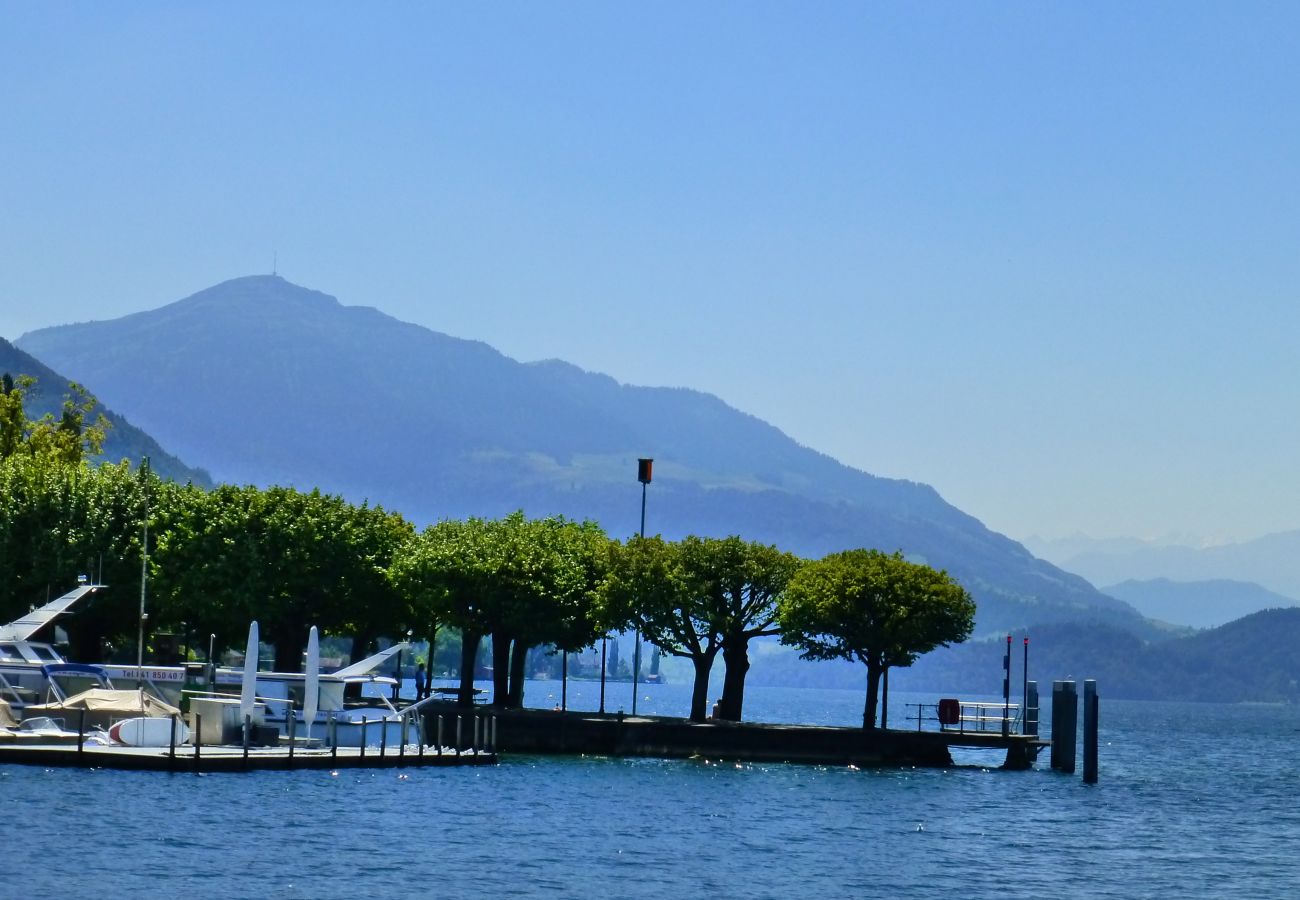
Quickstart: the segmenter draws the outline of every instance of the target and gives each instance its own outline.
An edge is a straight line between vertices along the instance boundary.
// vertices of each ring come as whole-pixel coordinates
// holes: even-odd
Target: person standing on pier
[[[426,676],[424,662],[417,665],[415,676],[416,700],[421,700],[429,696],[429,680]]]

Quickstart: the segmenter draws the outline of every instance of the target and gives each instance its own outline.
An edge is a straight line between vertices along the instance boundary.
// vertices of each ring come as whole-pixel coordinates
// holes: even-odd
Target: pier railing
[[[934,703],[908,703],[907,708],[914,711],[908,714],[908,721],[916,720],[916,731],[924,731],[926,723],[933,723],[940,732],[964,734],[1037,734],[1038,708],[1035,704],[1027,708],[1018,703],[971,701],[947,698]]]

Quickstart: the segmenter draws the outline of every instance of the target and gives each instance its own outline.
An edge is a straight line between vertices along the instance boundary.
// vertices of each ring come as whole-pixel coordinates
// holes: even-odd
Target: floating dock
[[[182,772],[238,772],[262,770],[428,767],[487,765],[497,764],[497,753],[486,750],[441,748],[415,745],[385,748],[384,753],[375,747],[302,748],[274,747],[202,746],[197,750],[187,745],[157,748],[93,745],[24,743],[0,745],[0,764],[14,763],[52,767],[73,767]]]

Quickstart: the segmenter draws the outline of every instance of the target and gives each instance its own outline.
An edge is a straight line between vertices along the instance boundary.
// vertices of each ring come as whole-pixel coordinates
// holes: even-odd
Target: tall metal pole
[[[149,493],[148,489],[149,457],[143,457],[140,471],[142,482],[144,505],[144,512],[142,528],[142,545],[139,622],[137,649],[137,686],[143,688],[143,646],[146,618],[146,591],[148,548]]]
[[[1022,690],[1022,731],[1023,725],[1027,720],[1028,710],[1028,666],[1029,644],[1029,637],[1026,635],[1023,640],[1023,667]]]
[[[647,487],[652,479],[652,469],[653,459],[641,457],[638,461],[638,479],[641,483],[643,488],[642,497],[640,527],[640,538],[644,541]],[[639,621],[635,630],[635,640],[633,658],[633,692],[632,715],[636,716],[637,708],[637,695],[639,691],[639,674],[641,643],[639,625]]]
[[[1003,687],[1004,699],[1004,714],[1002,722],[1002,733],[1005,738],[1009,733],[1009,704],[1010,690],[1011,656],[1012,635],[1008,634],[1005,654],[1003,663],[1004,667],[1004,683]]]
[[[633,657],[633,682],[632,715],[637,715],[637,704],[639,689],[639,675],[641,644],[639,626],[638,622],[635,632],[635,637]],[[642,481],[643,492],[642,497],[640,531],[640,538],[644,540],[647,486],[647,482]]]

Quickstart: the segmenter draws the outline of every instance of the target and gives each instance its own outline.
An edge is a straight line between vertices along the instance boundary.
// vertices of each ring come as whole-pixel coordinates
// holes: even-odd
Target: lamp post
[[[647,487],[652,479],[653,458],[638,458],[638,480],[642,485],[642,497],[640,527],[640,538],[644,540]],[[633,682],[632,715],[636,716],[637,708],[637,695],[639,691],[639,672],[641,648],[639,622],[635,630],[635,639],[633,657]]]
[[[146,597],[148,550],[149,486],[149,457],[142,457],[142,461],[139,471],[141,477],[143,500],[141,573],[138,635],[137,648],[137,688],[143,689],[143,653],[146,623],[148,618],[146,610]]]

